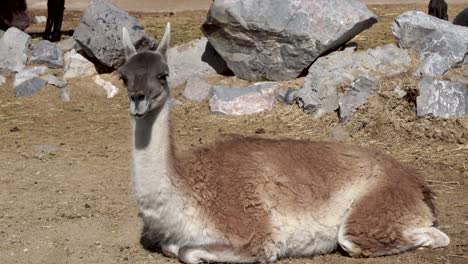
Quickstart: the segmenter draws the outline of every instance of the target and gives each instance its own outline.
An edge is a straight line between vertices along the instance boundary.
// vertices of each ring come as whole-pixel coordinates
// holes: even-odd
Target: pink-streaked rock
[[[277,83],[271,82],[262,82],[244,88],[236,87],[214,86],[211,91],[211,97],[209,101],[210,109],[212,113],[231,115],[247,115],[261,112],[271,110],[276,99],[277,90],[281,86]]]

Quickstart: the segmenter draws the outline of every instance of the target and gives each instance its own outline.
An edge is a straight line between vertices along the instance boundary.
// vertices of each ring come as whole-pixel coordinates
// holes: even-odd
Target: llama
[[[26,29],[29,25],[29,19],[26,13],[27,5],[25,0],[2,0],[0,3],[0,30],[6,31],[10,27],[15,27],[21,30]]]
[[[444,20],[448,20],[448,16],[447,9],[448,8],[447,3],[443,0],[430,0],[428,7],[428,14]]]
[[[454,18],[453,23],[453,24],[463,26],[468,27],[468,8],[466,8],[462,11]]]
[[[45,30],[43,34],[43,40],[49,40],[53,42],[60,41],[61,35],[61,29],[63,17],[64,10],[65,0],[48,0],[47,2],[48,12],[47,21]]]
[[[157,51],[137,52],[125,27],[122,39],[127,62],[118,70],[127,89],[132,128],[132,180],[143,228],[140,242],[146,249],[155,250],[160,249],[164,255],[174,257],[185,263],[216,262],[241,263],[270,262],[287,257],[305,257],[332,252],[340,247],[353,257],[373,257],[395,254],[418,248],[446,247],[449,243],[449,237],[438,229],[432,195],[424,181],[415,171],[404,167],[394,159],[372,149],[338,143],[283,139],[278,140],[237,136],[191,152],[180,153],[175,148],[170,115],[170,94],[166,78],[169,73],[167,53],[170,33],[169,23]]]

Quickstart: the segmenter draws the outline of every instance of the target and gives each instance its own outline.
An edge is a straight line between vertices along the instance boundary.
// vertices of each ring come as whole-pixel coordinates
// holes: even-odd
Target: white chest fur
[[[132,121],[134,136],[133,140],[132,167],[134,193],[137,199],[141,216],[147,225],[149,224],[151,229],[156,230],[158,234],[163,236],[162,238],[180,246],[190,243],[197,243],[201,238],[204,242],[211,239],[214,236],[212,231],[208,229],[207,221],[200,217],[201,212],[191,204],[188,198],[178,189],[172,184],[174,179],[170,168],[171,164],[170,155],[171,146],[170,141],[169,106],[165,105],[155,117],[150,116]]]

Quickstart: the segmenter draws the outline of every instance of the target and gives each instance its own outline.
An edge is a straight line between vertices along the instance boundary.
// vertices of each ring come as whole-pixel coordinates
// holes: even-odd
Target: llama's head
[[[156,51],[146,51],[137,53],[126,28],[123,28],[123,36],[122,40],[126,56],[126,61],[124,65],[119,68],[120,75],[127,89],[130,105],[130,114],[138,118],[142,117],[153,110],[158,109],[169,99],[169,87],[166,79],[169,73],[169,68],[167,62],[167,52],[169,43],[170,31],[170,24],[168,23],[163,37]]]

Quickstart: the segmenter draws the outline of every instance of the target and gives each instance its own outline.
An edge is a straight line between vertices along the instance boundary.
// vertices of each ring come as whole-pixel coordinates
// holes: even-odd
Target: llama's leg
[[[419,197],[413,193],[402,193],[400,188],[392,188],[388,187],[366,195],[354,204],[350,209],[344,223],[340,227],[338,235],[338,244],[353,257],[371,257],[396,254],[410,250],[423,247],[443,247],[448,245],[449,239],[445,234],[433,226],[435,219],[430,207]]]
[[[450,239],[446,234],[439,230],[435,227],[425,227],[419,228],[410,229],[405,232],[408,239],[420,247],[435,248],[442,247],[446,247],[450,243]]]
[[[161,247],[162,252],[166,257],[177,258],[178,258],[179,250],[179,246],[175,244],[163,244]]]
[[[238,263],[250,263],[259,261],[255,256],[250,255],[226,245],[207,245],[203,246],[185,246],[179,249],[178,256],[180,261],[189,264],[194,264],[204,262],[215,262]]]

